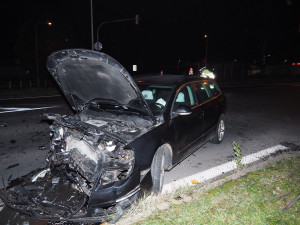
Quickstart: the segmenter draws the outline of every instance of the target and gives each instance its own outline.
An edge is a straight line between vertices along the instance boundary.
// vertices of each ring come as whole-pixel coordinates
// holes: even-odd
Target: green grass
[[[172,204],[169,209],[155,212],[149,217],[142,221],[140,221],[136,224],[277,224],[300,224],[300,199],[289,210],[285,211],[281,210],[300,193],[300,162],[299,158],[295,157],[274,164],[260,171],[251,172],[237,180],[230,181],[216,188],[212,189],[205,193],[201,193],[196,191],[192,194],[193,201],[177,205]]]

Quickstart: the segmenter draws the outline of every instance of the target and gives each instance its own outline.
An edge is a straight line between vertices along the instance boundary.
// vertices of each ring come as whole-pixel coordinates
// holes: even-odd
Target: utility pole
[[[92,50],[94,50],[94,35],[93,20],[93,0],[90,0],[91,17],[91,40]]]

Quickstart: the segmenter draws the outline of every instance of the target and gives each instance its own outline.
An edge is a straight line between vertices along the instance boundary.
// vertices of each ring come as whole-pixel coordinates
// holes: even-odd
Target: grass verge
[[[288,205],[294,198],[300,194],[300,162],[299,157],[294,157],[272,164],[261,170],[251,172],[235,180],[230,181],[220,186],[205,192],[194,190],[188,194],[192,200],[184,203],[177,204],[173,202],[166,209],[160,210],[156,210],[147,218],[136,223],[137,224],[300,224],[300,199],[289,210],[283,211],[282,209]],[[187,193],[177,192],[172,199],[184,199]]]

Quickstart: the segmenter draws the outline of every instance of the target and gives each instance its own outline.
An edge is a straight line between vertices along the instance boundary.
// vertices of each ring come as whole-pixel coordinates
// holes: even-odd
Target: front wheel
[[[163,186],[164,180],[165,162],[165,152],[163,148],[164,147],[160,147],[155,154],[151,165],[151,173],[153,185],[152,190],[154,194],[157,194],[161,192]]]
[[[213,138],[212,137],[211,142],[217,144],[221,143],[224,137],[225,133],[225,118],[224,114],[222,114],[219,119],[216,130],[215,131]]]

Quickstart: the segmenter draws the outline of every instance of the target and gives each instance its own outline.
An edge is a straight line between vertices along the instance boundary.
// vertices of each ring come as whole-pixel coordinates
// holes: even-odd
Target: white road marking
[[[22,108],[6,107],[0,107],[0,110],[4,110],[5,111],[0,111],[0,114],[7,113],[18,112],[23,111],[27,111],[38,110],[45,109],[54,108],[63,107],[61,106],[50,106],[46,107],[42,107],[28,108]]]
[[[189,186],[193,185],[191,180],[196,180],[201,183],[202,182],[215,178],[223,174],[231,171],[237,169],[237,165],[235,160],[209,169],[178,180],[172,182],[163,186],[162,193],[165,193],[173,191],[181,187],[185,186]],[[288,148],[282,145],[277,145],[272,147],[246,156],[242,158],[242,164],[247,165],[266,157],[279,151],[287,149]]]

